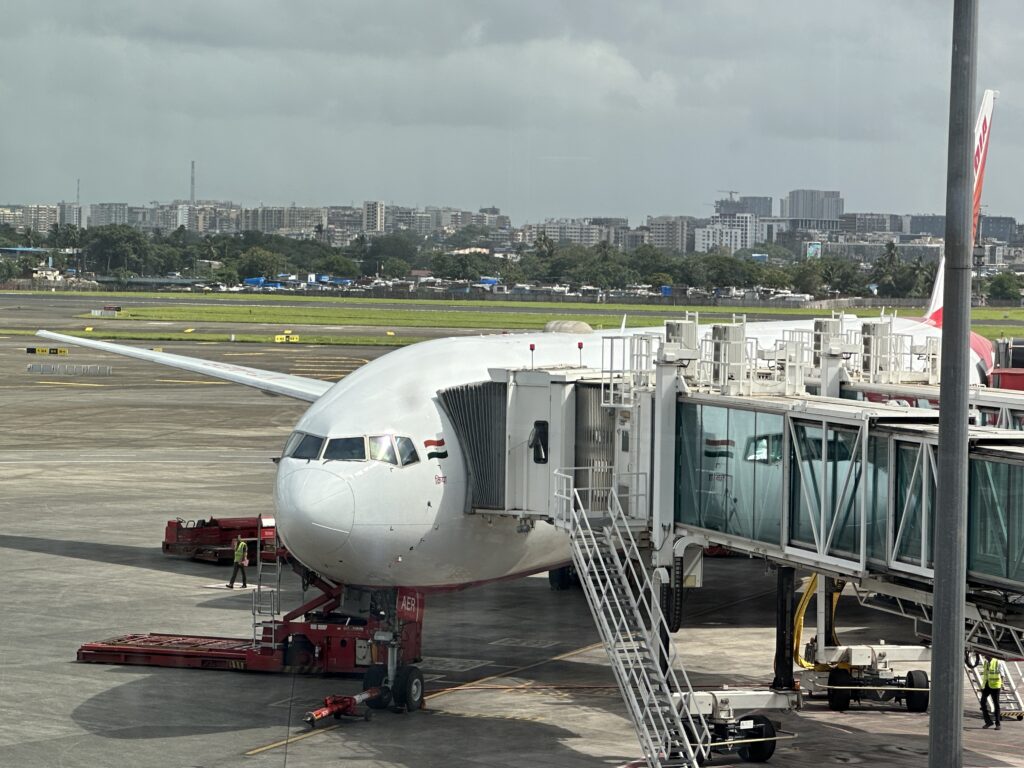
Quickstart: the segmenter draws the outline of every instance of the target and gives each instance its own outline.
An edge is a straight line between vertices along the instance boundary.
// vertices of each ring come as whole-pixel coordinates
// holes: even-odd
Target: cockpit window
[[[415,463],[419,461],[419,457],[414,442],[409,437],[399,436],[396,439],[398,451],[401,461],[402,466],[407,466]]]
[[[286,457],[290,456],[305,435],[303,432],[293,432],[289,437],[283,450],[281,455]]]
[[[323,460],[358,461],[366,461],[366,451],[364,437],[355,437],[335,438],[329,440],[323,456]]]
[[[300,459],[314,460],[318,458],[325,439],[313,435],[303,434],[301,439],[289,455],[293,458]]]
[[[377,435],[369,437],[369,451],[370,459],[397,465],[398,463],[394,447],[390,435]]]

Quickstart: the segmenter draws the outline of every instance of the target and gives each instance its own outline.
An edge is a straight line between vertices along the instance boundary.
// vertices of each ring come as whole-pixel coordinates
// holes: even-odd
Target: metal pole
[[[775,673],[771,688],[791,691],[794,687],[793,663],[794,659],[794,603],[795,569],[791,567],[779,566],[777,570],[776,635],[776,644],[774,668]]]
[[[931,708],[929,738],[929,768],[962,768],[964,609],[966,593],[966,528],[968,469],[968,415],[970,306],[973,191],[973,111],[975,107],[977,0],[954,0],[948,147],[943,326],[938,457],[938,482],[934,532],[934,595]]]

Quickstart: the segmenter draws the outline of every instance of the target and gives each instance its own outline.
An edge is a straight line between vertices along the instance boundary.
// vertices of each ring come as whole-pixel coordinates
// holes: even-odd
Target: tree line
[[[686,255],[645,244],[627,253],[605,242],[590,246],[556,243],[543,234],[531,245],[520,245],[505,258],[472,251],[472,246],[487,246],[487,229],[470,226],[441,239],[418,236],[408,231],[369,238],[361,236],[340,249],[316,239],[300,240],[252,231],[235,234],[203,235],[181,227],[169,233],[145,233],[126,225],[110,225],[85,229],[63,224],[46,232],[17,232],[9,226],[0,226],[0,245],[53,248],[57,268],[75,267],[92,273],[125,277],[180,274],[197,280],[236,284],[246,277],[317,273],[352,279],[367,276],[404,279],[414,270],[428,270],[438,279],[478,281],[482,275],[495,276],[508,285],[520,283],[563,284],[611,289],[637,285],[690,287],[708,292],[721,287],[783,289],[819,296],[853,296],[869,294],[871,285],[882,298],[925,298],[930,294],[937,265],[917,259],[902,260],[894,243],[865,271],[858,262],[834,257],[803,259],[778,244],[762,244],[730,254],[724,250]],[[1010,272],[994,277],[987,287],[993,298],[1016,298],[1021,282]],[[0,281],[17,277],[40,261],[33,255],[17,261],[0,260]],[[81,249],[77,259],[56,252],[65,248]],[[768,260],[754,260],[753,253],[766,254]]]

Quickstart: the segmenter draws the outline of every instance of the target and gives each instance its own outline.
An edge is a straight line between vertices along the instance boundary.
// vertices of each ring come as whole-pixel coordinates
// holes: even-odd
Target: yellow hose
[[[815,595],[817,585],[818,575],[814,572],[808,580],[803,593],[797,605],[794,615],[794,641],[793,655],[795,663],[803,669],[815,669],[817,665],[804,659],[801,653],[802,637],[805,614],[811,600]],[[839,641],[835,633],[835,616],[841,591],[841,589],[831,594],[832,607],[832,636],[830,640],[833,645],[838,645]],[[827,669],[827,665],[820,668]]]
[[[795,663],[803,669],[813,669],[815,665],[803,658],[801,651],[804,617],[817,585],[817,574],[812,574],[798,603],[794,613],[793,656]]]

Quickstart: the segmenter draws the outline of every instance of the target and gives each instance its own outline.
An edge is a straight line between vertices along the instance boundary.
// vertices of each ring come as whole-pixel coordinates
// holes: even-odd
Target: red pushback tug
[[[82,645],[76,654],[79,662],[222,670],[315,674],[362,675],[364,694],[357,697],[328,697],[322,710],[316,710],[312,722],[332,714],[338,717],[355,713],[355,706],[365,700],[371,708],[393,707],[414,710],[423,706],[423,674],[413,664],[421,660],[421,631],[424,612],[424,595],[419,591],[401,588],[373,592],[373,599],[358,599],[367,594],[357,590],[347,601],[345,587],[322,578],[292,561],[292,568],[321,593],[280,618],[276,618],[280,569],[288,554],[276,544],[272,519],[257,519],[256,539],[264,543],[269,529],[272,549],[263,548],[257,574],[257,587],[253,594],[253,631],[251,639],[152,633],[125,635]],[[232,528],[222,519],[214,526],[234,537],[241,528]]]

